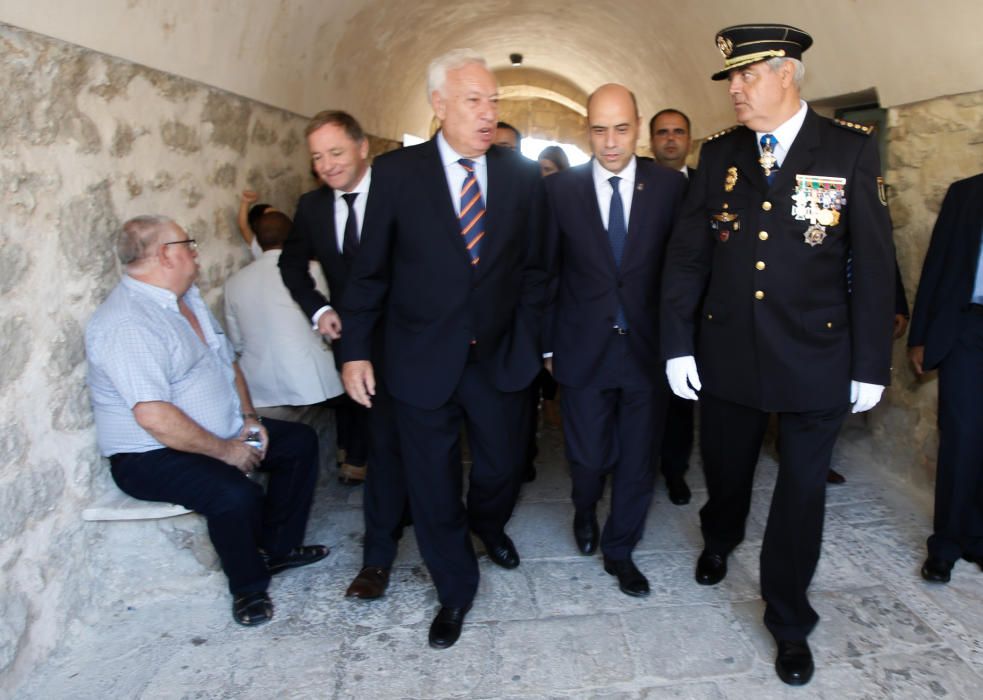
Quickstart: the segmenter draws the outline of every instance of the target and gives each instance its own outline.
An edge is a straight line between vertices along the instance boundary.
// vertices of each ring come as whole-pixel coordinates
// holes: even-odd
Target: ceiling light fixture
[[[521,66],[523,59],[523,55],[519,53],[512,53],[509,57],[512,66],[517,67]]]

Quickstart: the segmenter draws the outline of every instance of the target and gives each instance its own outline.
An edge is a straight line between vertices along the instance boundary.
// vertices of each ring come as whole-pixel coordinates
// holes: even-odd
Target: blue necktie
[[[485,233],[483,221],[485,210],[479,186],[475,174],[475,164],[473,160],[461,158],[458,162],[466,170],[466,176],[460,194],[460,213],[459,217],[462,235],[473,265],[477,265],[480,258],[481,241]]]
[[[610,204],[608,222],[608,232],[613,255],[619,270],[622,260],[627,232],[624,214],[624,209],[619,190],[620,177],[612,176],[608,180],[612,188],[612,196]],[[628,329],[626,318],[622,307],[619,302],[616,318],[616,326],[624,331]]]
[[[768,184],[771,185],[779,168],[774,149],[777,144],[777,138],[772,134],[763,134],[760,140],[762,153],[759,162],[762,165]]]

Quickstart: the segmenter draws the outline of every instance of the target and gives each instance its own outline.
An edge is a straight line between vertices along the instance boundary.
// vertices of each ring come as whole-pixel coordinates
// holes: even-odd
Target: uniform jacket
[[[963,321],[963,313],[971,302],[981,244],[981,228],[983,224],[983,173],[952,184],[947,193],[933,231],[918,287],[908,337],[908,346],[925,346],[924,369],[934,369],[945,359],[959,335]]]
[[[658,342],[659,284],[666,247],[686,184],[682,174],[646,160],[637,159],[635,188],[628,220],[628,231],[620,270],[616,265],[608,234],[601,219],[590,162],[544,179],[550,208],[546,237],[550,276],[550,292],[544,338],[544,351],[553,352],[553,374],[560,384],[579,387],[588,385],[602,361],[604,352],[612,336],[618,304],[622,305],[630,331],[628,341],[652,382],[664,382]]]
[[[375,159],[361,242],[341,306],[344,341],[339,350],[343,361],[370,359],[370,339],[374,326],[382,317],[385,331],[384,365],[388,388],[395,398],[421,408],[434,409],[449,400],[472,353],[493,386],[504,392],[525,389],[541,367],[540,339],[545,291],[545,271],[542,265],[542,187],[537,164],[493,146],[487,153],[488,191],[483,193],[486,202],[485,231],[479,264],[473,267],[462,237],[436,142],[432,141],[387,153]]]
[[[768,411],[805,411],[836,407],[848,403],[850,379],[887,386],[890,376],[895,266],[891,227],[883,191],[876,140],[856,129],[822,118],[811,109],[770,187],[760,165],[755,133],[740,126],[703,145],[698,172],[689,189],[681,217],[670,242],[663,287],[663,358],[695,355],[704,390],[719,398]],[[845,179],[837,212],[824,214],[825,230],[805,240],[811,223],[794,210],[798,174],[813,184],[818,177]],[[847,282],[847,255],[852,254],[852,283]]]

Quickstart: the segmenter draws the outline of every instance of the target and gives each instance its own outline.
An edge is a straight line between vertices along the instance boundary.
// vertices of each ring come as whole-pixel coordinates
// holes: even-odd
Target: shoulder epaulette
[[[874,127],[850,121],[843,120],[838,118],[831,121],[836,125],[848,130],[869,135],[874,132]]]
[[[716,139],[733,131],[737,129],[741,125],[734,125],[730,127],[721,131],[715,133],[707,137],[705,141],[708,142]]]

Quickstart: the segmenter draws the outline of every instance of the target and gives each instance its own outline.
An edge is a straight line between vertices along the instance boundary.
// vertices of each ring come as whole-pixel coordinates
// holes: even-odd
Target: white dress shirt
[[[773,149],[777,164],[780,168],[795,138],[803,125],[807,112],[807,103],[800,99],[800,108],[793,116],[774,130],[769,132],[755,132],[759,154],[761,153],[761,137],[770,133],[776,138],[777,142]]]
[[[460,196],[467,173],[463,166],[457,161],[464,157],[455,152],[453,148],[448,144],[442,133],[438,132],[436,139],[439,153],[446,177],[448,186],[455,211],[455,215],[460,216]],[[471,159],[475,164],[475,174],[485,207],[488,207],[488,181],[486,156],[482,155]]]
[[[637,166],[634,155],[624,169],[618,173],[614,173],[601,166],[596,158],[592,162],[592,172],[597,199],[603,226],[607,231],[610,207],[613,191],[609,180],[613,175],[621,178],[618,184],[624,210],[624,218],[626,229],[628,228]]]

